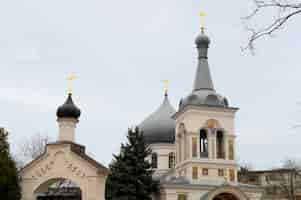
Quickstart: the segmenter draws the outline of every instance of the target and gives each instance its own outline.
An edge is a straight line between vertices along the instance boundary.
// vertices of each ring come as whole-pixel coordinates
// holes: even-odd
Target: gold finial
[[[163,81],[164,85],[164,93],[167,97],[168,93],[169,85],[169,80],[165,80]]]
[[[200,18],[200,25],[201,23],[200,27],[202,32],[204,32],[205,26],[205,17],[208,15],[204,12],[200,12],[199,14]]]
[[[74,73],[71,73],[71,74],[67,76],[68,86],[68,94],[72,94],[73,92],[73,83],[72,85],[73,81],[77,78],[76,77]]]

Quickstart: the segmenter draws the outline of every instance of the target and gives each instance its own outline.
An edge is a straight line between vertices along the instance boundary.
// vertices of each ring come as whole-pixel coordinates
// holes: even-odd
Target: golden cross
[[[163,80],[164,86],[164,92],[166,96],[168,93],[169,84],[169,80]]]
[[[68,86],[68,94],[72,94],[73,92],[73,83],[72,85],[73,82],[76,78],[75,74],[73,73],[67,76]]]
[[[205,26],[205,18],[207,15],[205,12],[201,12],[199,13],[201,26],[202,32],[204,30]]]

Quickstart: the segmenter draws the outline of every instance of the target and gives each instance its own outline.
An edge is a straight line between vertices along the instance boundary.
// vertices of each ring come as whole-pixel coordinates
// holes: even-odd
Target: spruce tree
[[[121,145],[120,153],[114,156],[113,162],[110,165],[110,174],[107,179],[106,184],[106,195],[105,193],[106,200],[151,200],[151,194],[158,192],[158,182],[152,179],[153,171],[149,162],[146,158],[151,155],[151,150],[145,141],[143,135],[136,127],[135,130],[128,130],[127,143]]]
[[[8,134],[3,128],[0,128],[0,199],[7,200],[18,200],[22,197],[21,196],[19,181],[18,174],[15,163],[10,154],[9,145],[7,140]]]

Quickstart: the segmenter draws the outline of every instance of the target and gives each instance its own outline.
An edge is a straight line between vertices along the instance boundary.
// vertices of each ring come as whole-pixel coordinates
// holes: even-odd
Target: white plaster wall
[[[175,152],[175,145],[173,144],[153,144],[149,146],[151,148],[153,153],[157,153],[158,157],[158,166],[156,170],[155,168],[155,174],[157,175],[166,173],[170,170],[169,165],[169,153],[173,152],[174,154]],[[148,160],[151,161],[151,157],[149,157]]]

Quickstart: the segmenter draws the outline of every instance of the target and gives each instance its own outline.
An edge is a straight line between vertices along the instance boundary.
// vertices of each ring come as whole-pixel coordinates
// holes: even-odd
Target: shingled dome
[[[210,90],[197,90],[199,91],[194,91],[180,101],[179,109],[181,110],[183,108],[187,105],[197,105],[195,106],[202,105],[219,107],[228,107],[228,100],[224,97],[214,91]]]
[[[56,113],[58,118],[73,118],[78,119],[80,116],[81,112],[79,108],[74,104],[72,98],[72,94],[69,94],[67,99],[65,103],[63,105],[59,106]]]
[[[172,118],[172,115],[176,112],[175,110],[170,103],[167,94],[166,94],[163,102],[159,108],[142,122],[139,126],[140,130],[143,132],[145,139],[148,144],[163,143],[174,143],[175,139],[175,122]]]

